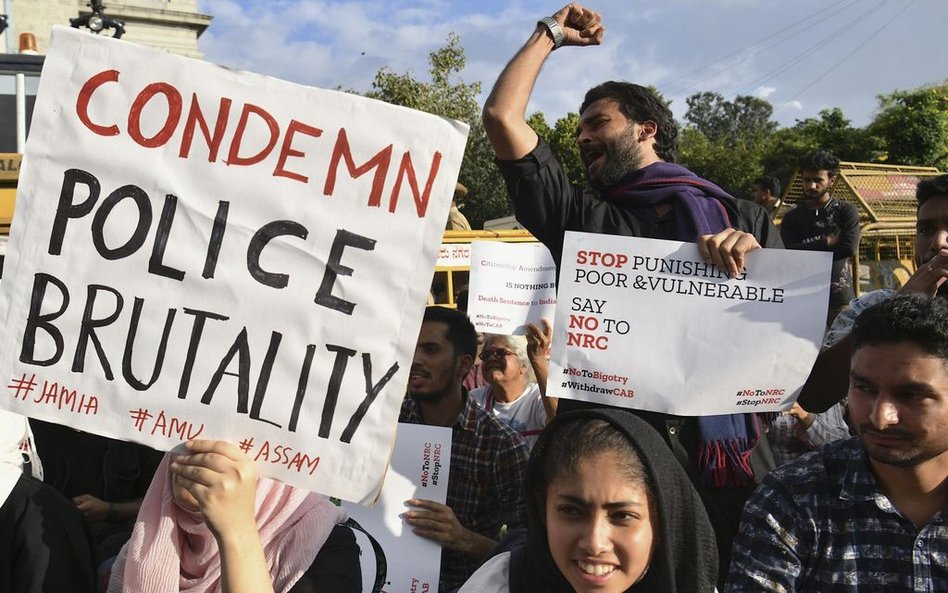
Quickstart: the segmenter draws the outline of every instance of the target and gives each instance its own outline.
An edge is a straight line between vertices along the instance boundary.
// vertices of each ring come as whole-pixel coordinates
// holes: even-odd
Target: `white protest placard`
[[[439,243],[468,133],[464,124],[348,94],[305,87],[66,28],[57,28],[44,66],[20,181],[0,301],[5,327],[0,352],[7,390],[0,406],[22,414],[164,449],[195,436],[237,442],[268,476],[352,501],[373,500],[384,475]]]
[[[553,396],[681,415],[708,415],[788,409],[803,386],[818,353],[825,325],[832,254],[823,252],[759,249],[747,254],[745,271],[735,279],[703,261],[695,244],[598,234],[566,232],[547,392]]]
[[[473,241],[471,245],[471,261],[469,285],[468,315],[478,331],[506,335],[522,335],[526,333],[525,324],[530,323],[539,324],[542,318],[553,320],[556,302],[556,267],[549,250],[542,243],[507,243],[496,241]]]
[[[446,502],[450,464],[452,429],[444,427],[401,423],[398,427],[397,439],[386,478],[376,505],[370,508],[349,504],[345,505],[350,515],[363,529],[372,535],[378,544],[386,570],[385,593],[434,593],[438,590],[442,547],[433,541],[414,534],[411,528],[400,516],[409,508],[404,504],[408,499],[421,498],[444,504]],[[379,554],[365,535],[357,532],[356,537],[362,551],[361,558],[363,591],[370,593],[378,571]]]

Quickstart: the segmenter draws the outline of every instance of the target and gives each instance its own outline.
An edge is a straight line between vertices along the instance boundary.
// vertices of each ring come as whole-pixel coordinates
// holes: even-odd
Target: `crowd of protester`
[[[703,258],[735,277],[749,252],[765,246],[833,251],[833,292],[824,347],[798,401],[786,413],[688,417],[603,406],[547,396],[547,363],[554,331],[547,320],[525,327],[525,336],[479,335],[462,310],[426,307],[398,421],[453,429],[447,502],[411,499],[402,518],[409,529],[443,548],[439,592],[778,592],[948,591],[948,303],[942,295],[948,276],[948,175],[926,178],[917,187],[916,271],[900,291],[877,291],[854,299],[849,260],[858,241],[858,213],[831,193],[840,161],[824,151],[800,159],[805,199],[776,226],[780,182],[763,177],[755,181],[758,203],[740,200],[674,163],[678,132],[667,106],[649,88],[611,81],[589,90],[581,107],[577,139],[591,189],[571,186],[549,147],[525,121],[525,110],[542,66],[558,47],[599,45],[605,33],[600,14],[573,3],[542,21],[502,72],[484,108],[484,123],[518,218],[560,261],[566,229],[696,242]],[[344,510],[324,496],[257,476],[253,462],[232,443],[191,440],[180,451],[166,453],[0,412],[0,591],[20,592],[363,592],[359,549]]]

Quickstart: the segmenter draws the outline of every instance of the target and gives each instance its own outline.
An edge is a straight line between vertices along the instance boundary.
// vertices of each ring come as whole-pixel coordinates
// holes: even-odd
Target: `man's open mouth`
[[[605,156],[605,152],[597,149],[587,149],[581,151],[581,160],[588,171],[594,164]]]

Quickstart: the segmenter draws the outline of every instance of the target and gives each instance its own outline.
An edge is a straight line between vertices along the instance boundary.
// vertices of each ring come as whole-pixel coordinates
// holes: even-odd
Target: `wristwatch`
[[[554,45],[554,50],[562,46],[565,40],[565,35],[561,26],[553,17],[544,17],[537,22],[537,25],[543,25],[551,35]]]

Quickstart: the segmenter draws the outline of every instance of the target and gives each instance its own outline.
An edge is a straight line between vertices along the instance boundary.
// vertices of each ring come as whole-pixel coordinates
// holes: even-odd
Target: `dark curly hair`
[[[807,154],[799,158],[797,165],[801,171],[817,171],[824,170],[828,172],[831,178],[839,172],[840,159],[835,156],[831,153],[826,151],[819,151],[813,153]]]
[[[936,298],[920,294],[903,294],[894,297],[867,309],[856,318],[852,333],[852,352],[864,346],[871,346],[907,342],[914,344],[923,351],[944,360],[948,360],[948,299]]]
[[[770,176],[759,176],[753,182],[753,184],[759,186],[761,189],[770,191],[772,196],[779,197],[781,188],[780,181],[776,177]]]
[[[435,306],[425,308],[423,322],[437,322],[448,325],[447,340],[452,343],[456,356],[468,355],[474,358],[477,350],[477,333],[472,323],[465,314],[450,308]]]
[[[658,156],[666,162],[676,162],[678,157],[678,128],[671,111],[665,103],[649,88],[633,83],[617,81],[607,81],[588,90],[580,107],[580,115],[592,103],[604,99],[615,101],[629,122],[641,123],[652,120],[657,126],[654,148]]]
[[[924,202],[933,197],[948,197],[948,174],[945,174],[922,180],[917,184],[916,197],[919,208]]]

